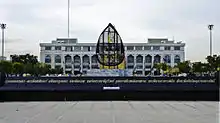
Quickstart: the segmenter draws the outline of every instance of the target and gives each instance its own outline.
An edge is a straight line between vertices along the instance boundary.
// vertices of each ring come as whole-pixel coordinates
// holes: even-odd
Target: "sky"
[[[96,43],[100,34],[105,27],[110,23],[114,25],[121,36],[124,43],[142,43],[147,42],[147,38],[167,38],[186,43],[185,51],[186,53],[186,60],[199,61],[204,61],[206,56],[209,55],[209,35],[208,24],[214,24],[213,35],[213,54],[220,54],[220,18],[219,9],[220,1],[218,0],[70,0],[70,36],[74,38],[78,38],[78,42],[82,43],[87,42],[91,42]],[[7,27],[5,31],[6,42],[5,47],[5,54],[8,58],[12,54],[24,54],[29,53],[39,56],[40,52],[39,43],[47,42],[49,43],[59,37],[68,37],[67,24],[67,0],[0,0],[0,23],[6,23]]]

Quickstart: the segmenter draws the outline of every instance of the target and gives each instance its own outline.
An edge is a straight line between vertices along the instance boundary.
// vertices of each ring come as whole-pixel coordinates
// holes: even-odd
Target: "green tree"
[[[176,67],[178,68],[180,73],[190,73],[191,69],[191,65],[190,61],[186,61],[178,63]]]
[[[24,64],[18,62],[14,62],[16,63],[13,63],[13,73],[18,74],[22,74],[24,71],[24,66],[25,68]]]
[[[25,64],[34,64],[38,63],[37,56],[32,55],[28,54],[24,55],[12,55],[10,56],[12,60],[12,62],[17,62]]]
[[[40,73],[41,75],[45,75],[49,73],[50,73],[51,67],[50,65],[42,63],[40,63],[39,66]]]
[[[12,73],[12,63],[8,61],[0,61],[0,71],[2,72],[6,72],[4,73],[8,74]]]
[[[159,64],[155,64],[154,67],[155,69],[156,67],[157,72],[160,73],[161,73],[161,69],[163,72],[163,73],[167,73],[167,72],[171,67],[165,63],[157,63]]]
[[[209,65],[209,70],[210,72],[214,72],[217,71],[217,70],[220,65],[220,55],[216,56],[218,55],[214,55],[212,56],[207,56],[206,59]]]
[[[34,65],[30,63],[26,64],[24,66],[24,73],[33,74],[34,74],[35,68],[34,70]]]

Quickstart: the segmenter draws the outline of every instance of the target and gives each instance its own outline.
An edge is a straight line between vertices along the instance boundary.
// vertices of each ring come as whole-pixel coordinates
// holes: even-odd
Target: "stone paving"
[[[163,101],[82,101],[76,102],[15,102],[0,103],[0,123],[219,123],[219,108],[218,106],[219,102],[191,102]]]

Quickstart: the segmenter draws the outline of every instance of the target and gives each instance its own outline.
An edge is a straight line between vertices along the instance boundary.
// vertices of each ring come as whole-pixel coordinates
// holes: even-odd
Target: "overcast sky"
[[[203,60],[209,53],[209,34],[207,26],[209,23],[214,24],[213,37],[213,49],[215,54],[220,54],[220,7],[219,9],[220,1],[218,0],[71,0],[71,21],[71,37],[78,38],[78,42],[92,42],[96,43],[101,32],[110,22],[115,25],[115,26],[122,38],[123,42],[147,42],[147,39],[153,37],[166,37],[170,39],[174,38],[177,41],[183,41],[186,45],[186,58],[195,61]],[[31,53],[39,56],[39,42],[50,42],[58,37],[67,37],[67,0],[0,0],[0,23],[4,22],[7,24],[6,35],[6,42],[5,50],[7,57],[11,54],[20,54]]]

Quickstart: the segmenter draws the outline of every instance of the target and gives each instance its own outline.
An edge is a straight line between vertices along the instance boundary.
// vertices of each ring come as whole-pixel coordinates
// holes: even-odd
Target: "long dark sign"
[[[216,82],[216,78],[214,77],[36,77],[10,77],[6,79],[6,83],[47,83],[214,83]]]

